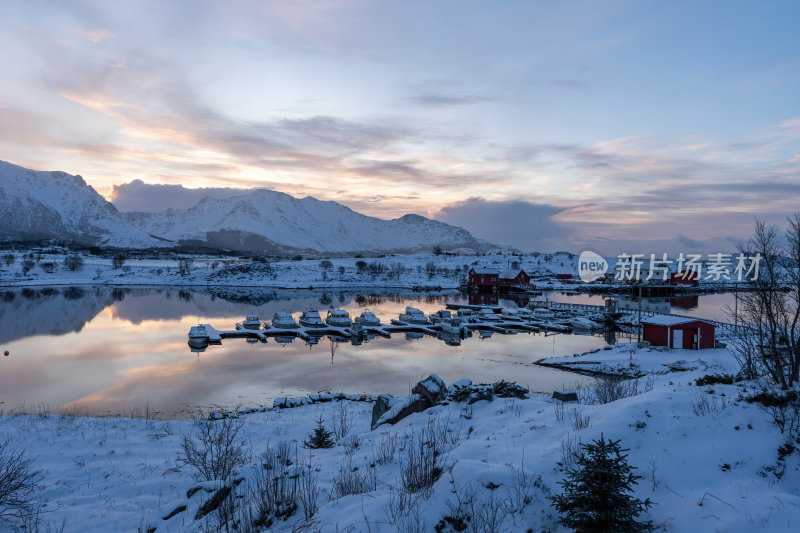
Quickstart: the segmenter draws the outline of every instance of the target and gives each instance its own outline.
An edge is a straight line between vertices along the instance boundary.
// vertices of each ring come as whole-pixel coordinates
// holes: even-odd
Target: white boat
[[[460,335],[464,326],[461,325],[461,320],[458,318],[452,318],[448,320],[444,320],[440,321],[441,331],[445,333],[456,334]]]
[[[242,323],[242,327],[248,329],[261,329],[261,324],[259,316],[255,314],[251,314],[246,316],[245,320]]]
[[[568,322],[571,327],[575,330],[590,331],[596,328],[596,323],[586,318],[580,317],[572,317]]]
[[[502,319],[512,321],[520,321],[521,317],[517,309],[509,308],[503,308],[501,311],[501,315]]]
[[[479,335],[480,339],[486,339],[491,337],[493,333],[493,331],[489,330],[479,330]]]
[[[436,323],[447,321],[452,319],[452,315],[450,311],[442,309],[430,315],[429,316],[430,321],[435,324]]]
[[[338,327],[348,327],[352,324],[352,320],[347,312],[341,309],[332,309],[328,311],[326,319],[326,323],[331,326]]]
[[[379,319],[372,312],[368,311],[363,311],[361,315],[355,318],[355,322],[363,326],[379,326],[381,323]]]
[[[275,312],[272,322],[273,327],[280,329],[298,328],[299,326],[290,313],[283,311]]]
[[[428,324],[429,321],[425,314],[420,310],[413,307],[407,306],[404,313],[399,315],[399,320],[402,322],[412,324]]]
[[[496,314],[489,308],[481,308],[478,313],[478,321],[500,321],[500,317]]]
[[[514,310],[516,311],[518,316],[522,319],[528,319],[533,317],[533,313],[530,309],[524,308],[519,308]]]
[[[533,310],[532,318],[539,320],[549,320],[555,318],[555,316],[553,312],[546,308],[537,308]]]
[[[188,335],[189,340],[197,342],[201,341],[208,342],[209,340],[209,335],[204,325],[191,326]]]
[[[457,316],[463,321],[467,321],[467,322],[471,321],[476,317],[476,313],[471,309],[458,309],[457,312]]]
[[[282,345],[283,346],[290,344],[294,341],[295,337],[293,336],[276,336],[275,338],[276,342]]]
[[[314,310],[308,310],[304,311],[299,319],[299,323],[304,326],[309,327],[325,327],[325,324],[322,320],[318,311]]]

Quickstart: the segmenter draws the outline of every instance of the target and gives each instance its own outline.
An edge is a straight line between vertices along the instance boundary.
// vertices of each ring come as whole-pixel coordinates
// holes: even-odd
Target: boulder
[[[452,383],[449,387],[448,392],[452,394],[460,390],[472,386],[472,382],[469,378],[465,378]]]
[[[426,398],[418,394],[414,394],[405,397],[395,398],[387,394],[382,394],[377,398],[373,408],[371,429],[374,429],[379,426],[386,423],[393,424],[414,413],[423,411],[432,405]]]
[[[447,398],[447,388],[443,380],[437,374],[431,374],[425,379],[417,383],[412,390],[412,394],[417,394],[424,398],[432,405],[436,405]]]

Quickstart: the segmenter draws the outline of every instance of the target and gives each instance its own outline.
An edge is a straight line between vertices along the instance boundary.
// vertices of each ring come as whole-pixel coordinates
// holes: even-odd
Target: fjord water
[[[455,347],[428,336],[408,341],[405,334],[394,334],[391,339],[375,338],[357,347],[346,342],[335,343],[335,354],[327,337],[311,347],[300,339],[284,346],[271,338],[267,343],[249,342],[244,339],[225,339],[221,345],[210,345],[201,353],[193,353],[187,343],[189,326],[207,322],[219,329],[231,329],[249,313],[268,321],[277,310],[297,314],[306,309],[345,308],[353,317],[368,308],[386,323],[412,304],[429,314],[451,303],[467,302],[458,292],[423,295],[410,291],[367,289],[362,290],[286,291],[243,288],[204,288],[191,291],[159,288],[62,287],[0,290],[0,351],[9,350],[10,356],[0,358],[0,409],[56,410],[92,414],[141,414],[146,408],[162,417],[187,416],[198,408],[229,408],[268,405],[278,396],[299,396],[322,391],[376,394],[406,394],[416,381],[435,371],[448,382],[468,376],[475,382],[514,381],[544,392],[586,380],[583,376],[535,366],[534,362],[548,356],[578,353],[607,344],[601,336],[528,334],[499,335],[483,340],[476,334]]]

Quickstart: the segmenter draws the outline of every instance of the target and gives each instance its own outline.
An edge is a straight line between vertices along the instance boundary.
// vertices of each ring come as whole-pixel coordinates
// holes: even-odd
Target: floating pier
[[[260,328],[246,327],[241,323],[237,323],[234,330],[219,330],[209,324],[200,324],[191,328],[189,336],[190,345],[197,347],[207,344],[219,344],[225,338],[246,338],[252,341],[267,342],[269,338],[287,339],[300,338],[310,343],[323,336],[333,336],[343,340],[349,339],[356,344],[371,336],[391,337],[393,333],[408,333],[433,336],[441,339],[450,344],[472,335],[472,331],[494,332],[506,334],[520,330],[530,332],[548,331],[567,332],[572,331],[568,326],[531,319],[498,320],[486,321],[476,317],[462,320],[456,325],[452,325],[458,330],[442,327],[447,321],[424,324],[418,324],[397,319],[392,319],[390,324],[365,325],[355,322],[349,327],[338,327],[329,325],[309,327],[301,325],[293,328],[277,328],[263,321]],[[467,306],[479,310],[482,306]]]

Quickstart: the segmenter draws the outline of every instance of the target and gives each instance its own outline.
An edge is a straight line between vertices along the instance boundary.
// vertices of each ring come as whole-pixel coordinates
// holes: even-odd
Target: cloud
[[[408,100],[415,104],[428,107],[443,107],[467,105],[488,102],[495,99],[480,95],[458,94],[430,93],[412,95]]]
[[[154,213],[162,211],[169,208],[184,209],[190,208],[206,197],[219,198],[226,198],[247,192],[241,189],[221,188],[200,188],[194,189],[186,188],[181,185],[153,184],[146,184],[140,178],[121,185],[114,185],[111,194],[111,201],[120,212],[140,211]]]
[[[555,216],[564,212],[565,208],[544,204],[538,204],[520,200],[500,201],[491,201],[480,198],[470,198],[443,207],[431,215],[437,220],[465,228],[477,237],[496,243],[508,243],[525,250],[551,251],[563,248],[563,243],[570,233],[569,229],[555,220]]]
[[[75,31],[85,38],[91,41],[96,43],[101,41],[115,37],[114,33],[108,30],[104,29],[90,30],[76,29]]]

